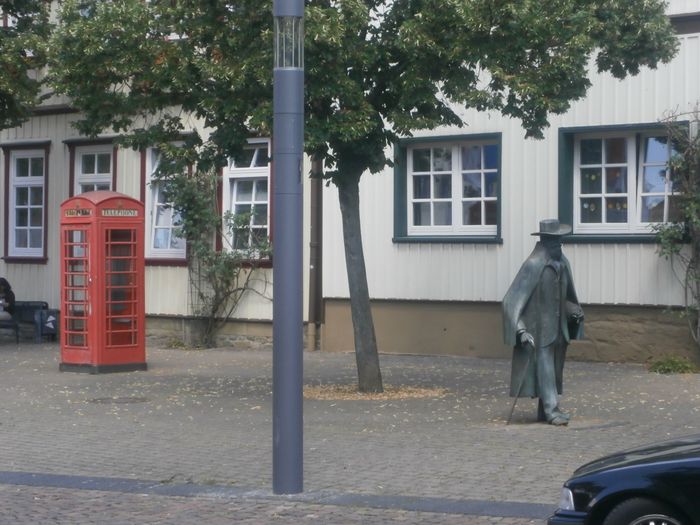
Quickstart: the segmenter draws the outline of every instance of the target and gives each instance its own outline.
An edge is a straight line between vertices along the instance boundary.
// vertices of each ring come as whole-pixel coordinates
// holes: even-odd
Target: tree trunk
[[[338,185],[340,207],[341,211],[346,262],[349,287],[356,359],[360,392],[383,392],[383,388],[377,347],[369,296],[365,263],[363,251],[359,207],[359,184],[360,176],[343,177],[343,183]]]

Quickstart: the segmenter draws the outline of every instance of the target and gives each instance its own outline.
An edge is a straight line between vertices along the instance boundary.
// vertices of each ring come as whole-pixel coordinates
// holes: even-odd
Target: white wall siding
[[[416,136],[443,136],[502,132],[502,206],[501,223],[503,244],[393,244],[393,171],[389,168],[380,174],[363,176],[361,183],[361,213],[366,264],[371,298],[383,299],[481,301],[500,301],[518,269],[535,244],[536,238],[529,234],[538,229],[539,220],[558,216],[558,129],[571,127],[655,123],[671,112],[692,110],[700,99],[700,34],[679,36],[680,52],[673,62],[654,71],[645,69],[635,77],[620,82],[608,74],[591,73],[593,85],[586,98],[573,104],[569,112],[552,118],[543,141],[526,140],[519,122],[499,115],[469,111],[463,112],[468,128],[439,128]],[[683,304],[682,290],[667,261],[659,257],[654,244],[578,244],[565,246],[564,250],[571,261],[580,298],[585,303],[616,304]],[[332,186],[324,190],[324,265],[323,292],[325,297],[348,297],[348,291],[337,190]]]
[[[670,15],[676,15],[683,14],[696,13],[700,12],[700,0],[667,0],[667,4],[666,13]]]

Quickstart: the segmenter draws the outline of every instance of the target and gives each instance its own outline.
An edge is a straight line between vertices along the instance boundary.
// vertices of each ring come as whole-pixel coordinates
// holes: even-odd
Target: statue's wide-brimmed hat
[[[559,219],[546,219],[540,221],[540,231],[531,233],[531,235],[547,236],[562,236],[570,234],[572,230],[571,226],[566,224],[560,224]]]

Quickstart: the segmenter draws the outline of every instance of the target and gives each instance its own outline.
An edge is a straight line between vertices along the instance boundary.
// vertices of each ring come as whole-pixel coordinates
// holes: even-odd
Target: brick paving
[[[579,464],[606,453],[655,440],[700,432],[700,375],[665,376],[648,373],[643,366],[567,362],[562,407],[573,414],[570,427],[557,428],[535,422],[536,400],[519,400],[511,425],[505,425],[512,402],[507,396],[510,361],[455,357],[381,356],[385,384],[445,388],[446,396],[382,401],[306,400],[304,407],[304,496],[295,498],[271,496],[271,355],[270,351],[148,349],[148,372],[93,375],[58,371],[59,345],[0,340],[0,350],[0,523],[431,523],[518,524],[539,523],[556,505],[561,484]],[[353,354],[305,353],[305,384],[351,384],[356,380]],[[24,473],[75,481],[26,483],[12,477]],[[126,488],[106,489],[95,480],[125,480]],[[139,493],[143,481],[165,489]],[[203,488],[187,496],[177,495],[181,487]]]

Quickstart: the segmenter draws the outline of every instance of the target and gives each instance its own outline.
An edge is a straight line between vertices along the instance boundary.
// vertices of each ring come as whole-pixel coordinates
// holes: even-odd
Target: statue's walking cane
[[[519,386],[506,424],[509,425],[512,419],[514,413],[515,407],[520,396],[529,368],[531,359],[534,354],[535,350],[534,346],[528,342],[522,346],[523,349],[527,349],[530,347],[527,358],[519,384]]]

